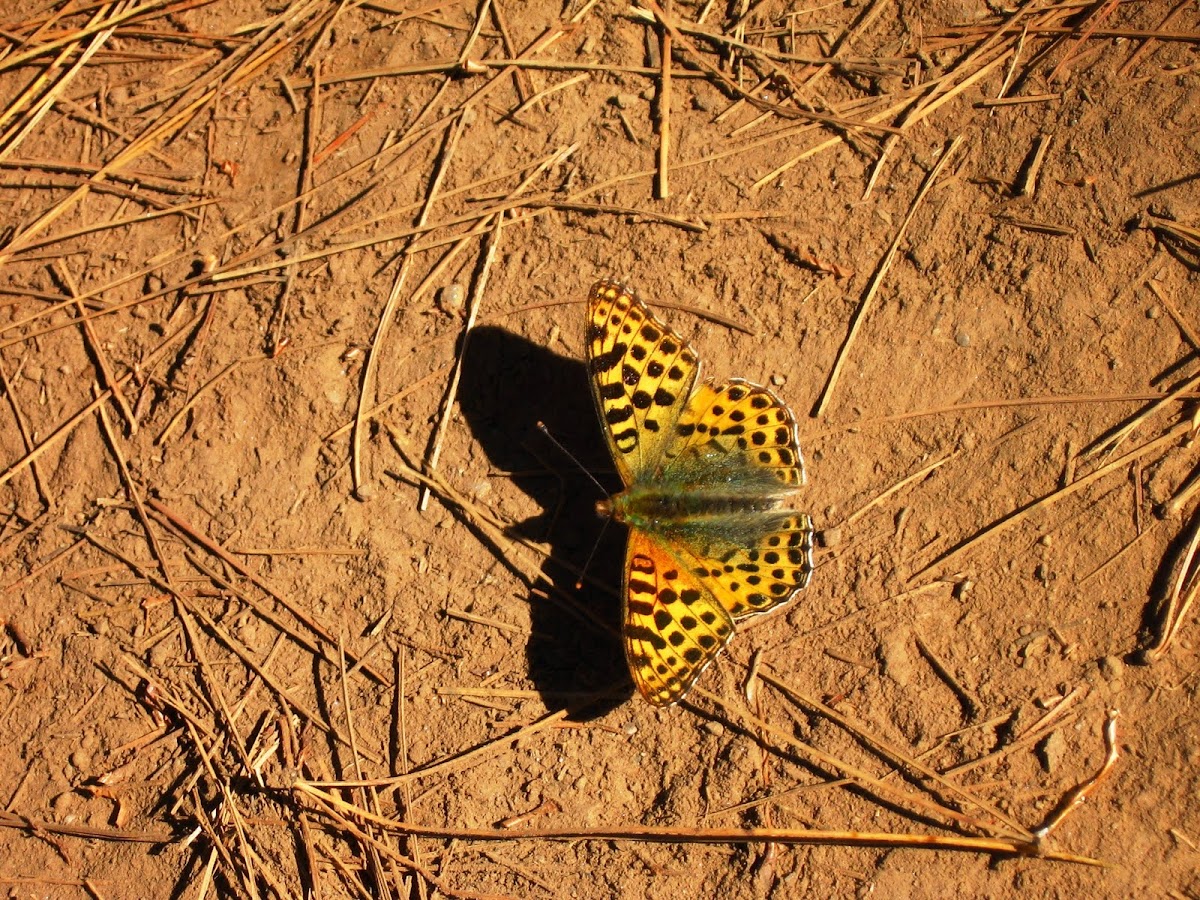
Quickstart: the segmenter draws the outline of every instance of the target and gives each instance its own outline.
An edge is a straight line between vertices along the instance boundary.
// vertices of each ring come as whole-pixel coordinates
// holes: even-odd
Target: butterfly
[[[736,621],[779,607],[808,583],[812,570],[813,521],[795,508],[805,477],[794,414],[768,389],[741,379],[698,383],[699,361],[693,349],[628,289],[608,280],[592,286],[587,307],[587,355],[593,398],[624,490],[597,504],[598,512],[626,525],[629,531],[624,569],[622,638],[632,678],[643,698],[659,707],[678,702],[731,639]]]

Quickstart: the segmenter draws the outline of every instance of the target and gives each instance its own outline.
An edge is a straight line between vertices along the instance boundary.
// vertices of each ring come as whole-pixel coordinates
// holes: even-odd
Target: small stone
[[[843,537],[841,526],[833,526],[828,528],[822,529],[819,533],[819,542],[822,547],[834,547],[840,545]]]
[[[376,486],[372,483],[364,483],[358,487],[354,493],[355,498],[360,501],[365,502],[369,501],[375,496],[377,491]]]
[[[90,769],[92,761],[91,755],[85,750],[81,748],[78,748],[70,754],[69,760],[74,767],[81,772],[86,772]]]
[[[459,284],[451,284],[443,287],[439,290],[436,301],[439,309],[448,314],[456,314],[462,311],[464,300],[464,287]]]
[[[1099,659],[1099,670],[1102,677],[1108,682],[1112,683],[1120,680],[1124,673],[1125,664],[1119,657],[1113,656],[1107,656]]]
[[[691,99],[691,103],[694,109],[704,112],[712,112],[712,102],[706,95],[700,94],[694,94]]]
[[[1161,315],[1161,310],[1156,306],[1151,306],[1146,312],[1146,317],[1151,320],[1157,320]]]
[[[911,683],[914,669],[912,655],[909,645],[909,634],[906,629],[896,628],[884,636],[877,651],[882,664],[882,673],[903,687]]]
[[[638,103],[638,98],[632,94],[623,92],[615,95],[611,100],[612,103],[622,110],[630,109]]]
[[[786,382],[786,378],[783,374],[775,373],[771,375],[770,379],[773,386],[778,387],[783,386]]]
[[[68,814],[77,805],[78,797],[71,791],[67,791],[58,795],[52,800],[51,805],[54,811],[60,818]]]
[[[955,341],[957,345],[963,348],[966,348],[970,347],[971,341],[970,336],[965,331],[959,330],[955,336]]]
[[[150,649],[148,662],[150,666],[155,669],[160,669],[165,667],[169,662],[171,655],[170,640],[163,640]]]
[[[711,721],[704,724],[703,728],[707,733],[715,737],[719,737],[723,735],[725,731],[724,726],[719,722]]]
[[[1055,731],[1046,737],[1037,747],[1037,754],[1044,769],[1047,773],[1053,773],[1058,767],[1066,751],[1066,743],[1060,731]]]
[[[1052,537],[1048,534],[1043,534],[1038,540],[1039,545],[1045,547],[1049,547],[1052,543]]]

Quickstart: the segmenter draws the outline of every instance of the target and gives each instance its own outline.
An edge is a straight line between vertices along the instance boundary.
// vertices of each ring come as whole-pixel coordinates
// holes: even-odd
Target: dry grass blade
[[[1159,437],[1146,443],[1064,487],[1030,502],[1003,517],[944,553],[922,570],[914,575],[913,580],[933,571],[946,568],[950,562],[958,558],[981,540],[998,535],[1023,521],[1039,509],[1073,495],[1101,479],[1150,453],[1166,447],[1193,429],[1190,420],[1177,425]]]
[[[150,510],[179,534],[218,558],[232,569],[248,579],[286,609],[312,633],[326,641],[330,647],[336,647],[338,642],[334,634],[270,584],[266,579],[251,572],[246,565],[239,561],[219,543],[206,537],[178,513],[156,498],[151,498],[145,503]],[[385,675],[372,666],[363,664],[363,670],[372,680],[385,685],[389,683]],[[356,662],[361,661],[355,653],[349,657]]]
[[[660,843],[696,844],[730,844],[775,842],[793,845],[825,845],[936,850],[1037,857],[1044,859],[1093,866],[1105,865],[1101,861],[1084,856],[1042,849],[1031,843],[1005,839],[935,835],[784,829],[699,828],[633,825],[607,828],[527,828],[489,829],[424,826],[407,821],[375,817],[366,810],[346,803],[333,795],[301,782],[295,785],[296,792],[319,803],[313,808],[323,811],[331,809],[398,834],[411,834],[448,839],[499,841],[544,840],[627,840]]]
[[[105,827],[55,823],[23,816],[10,810],[0,810],[0,827],[10,828],[27,831],[33,834],[51,834],[91,840],[156,844],[168,844],[176,841],[180,838],[177,833],[166,831],[135,831]]]
[[[748,92],[739,84],[710,62],[680,30],[655,0],[643,0],[645,4],[653,14],[654,20],[662,26],[680,47],[688,50],[694,62],[710,77],[715,79],[726,89],[761,110],[771,112],[785,119],[803,119],[843,129],[858,129],[868,132],[899,133],[901,129],[870,119],[857,120],[779,104],[764,100]]]
[[[797,706],[814,712],[851,734],[875,755],[920,782],[921,796],[900,790],[856,766],[835,758],[799,741],[779,728],[710,695],[706,697],[741,718],[753,721],[755,725],[786,745],[801,748],[802,753],[854,783],[861,789],[887,802],[962,828],[969,828],[1024,841],[1032,834],[1009,814],[917,760],[911,758],[888,742],[870,733],[864,726],[829,706],[805,695],[763,667],[759,676]],[[960,812],[964,807],[974,813]]]
[[[1155,662],[1165,654],[1177,636],[1200,590],[1200,576],[1196,563],[1197,550],[1200,545],[1200,510],[1193,514],[1182,549],[1172,568],[1174,573],[1165,596],[1160,599],[1153,612],[1154,624],[1154,636],[1142,649],[1141,654],[1143,662]]]
[[[5,484],[73,432],[76,427],[112,396],[111,388],[100,393],[88,404],[64,421],[35,447],[0,474],[0,485]],[[143,368],[150,369],[159,360],[164,357],[176,340],[187,335],[201,319],[197,316],[165,340],[148,356],[143,364]],[[114,382],[114,386],[123,386],[133,379],[135,372],[129,371]]]
[[[457,399],[457,392],[470,338],[487,285],[489,273],[495,257],[503,224],[503,214],[496,216],[492,229],[485,242],[478,271],[474,283],[452,376],[445,393],[426,459],[426,471],[436,470],[450,413]],[[418,507],[424,512],[429,498],[428,488],[422,488]]]
[[[822,416],[840,378],[841,370],[860,327],[884,278],[888,272],[918,208],[961,144],[964,139],[959,135],[947,145],[939,160],[922,182],[905,216],[870,281],[852,318],[848,329],[812,414],[816,417]]]

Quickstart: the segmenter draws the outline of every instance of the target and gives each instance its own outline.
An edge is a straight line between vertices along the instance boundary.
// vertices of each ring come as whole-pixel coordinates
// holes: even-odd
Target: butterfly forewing
[[[613,458],[625,485],[651,476],[660,461],[664,447],[675,435],[675,426],[696,381],[698,361],[691,348],[624,288],[612,282],[600,282],[593,287],[589,298],[587,342],[592,389]]]

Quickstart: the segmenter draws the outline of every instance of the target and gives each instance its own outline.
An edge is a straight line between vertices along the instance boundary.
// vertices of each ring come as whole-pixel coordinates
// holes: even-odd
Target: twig
[[[855,312],[834,364],[812,414],[817,417],[823,414],[840,377],[840,372],[852,344],[871,304],[905,236],[909,225],[924,198],[963,141],[962,136],[958,136],[948,144],[940,159],[923,181],[891,243],[881,260]]]
[[[454,370],[447,388],[430,443],[430,448],[426,458],[426,466],[429,471],[436,470],[447,425],[451,417],[450,413],[457,399],[457,391],[470,338],[486,288],[490,271],[499,242],[499,237],[503,224],[503,216],[498,214],[491,231],[485,242],[479,270],[473,288]],[[422,489],[418,506],[419,510],[424,511],[428,505],[429,491],[427,487]]]
[[[1060,825],[1067,816],[1087,799],[1098,785],[1107,777],[1118,758],[1116,723],[1119,713],[1115,708],[1109,711],[1103,734],[1106,751],[1106,756],[1099,771],[1089,779],[1068,791],[1049,815],[1042,826],[1034,832],[1035,844],[1040,847],[1051,832]]]
[[[1174,573],[1167,595],[1158,603],[1155,613],[1155,633],[1152,641],[1140,651],[1141,661],[1151,664],[1166,653],[1178,633],[1200,590],[1200,581],[1194,564],[1200,541],[1200,511],[1196,511],[1189,524],[1184,549],[1175,562]]]
[[[481,840],[597,840],[601,841],[632,840],[657,843],[700,844],[730,844],[778,842],[793,845],[826,845],[943,850],[1016,855],[1034,855],[1044,859],[1098,866],[1105,865],[1092,858],[1040,849],[1031,843],[1009,839],[934,835],[788,829],[699,828],[631,825],[612,828],[530,829],[490,829],[423,826],[412,822],[378,818],[306,783],[296,782],[295,790],[362,821],[370,821],[397,834],[414,834],[446,839]]]
[[[957,545],[936,559],[922,570],[914,575],[914,579],[936,568],[943,568],[986,537],[995,536],[1021,522],[1040,507],[1066,498],[1082,490],[1098,480],[1142,457],[1177,440],[1192,429],[1191,421],[1179,424],[1159,437],[1146,443],[1066,486],[1036,499],[1013,511]]]
[[[659,41],[660,63],[662,71],[658,93],[659,141],[657,156],[658,172],[655,183],[655,197],[661,200],[669,198],[670,115],[671,93],[672,47],[671,32],[660,19],[659,26]],[[670,14],[671,0],[663,0],[663,13]]]

